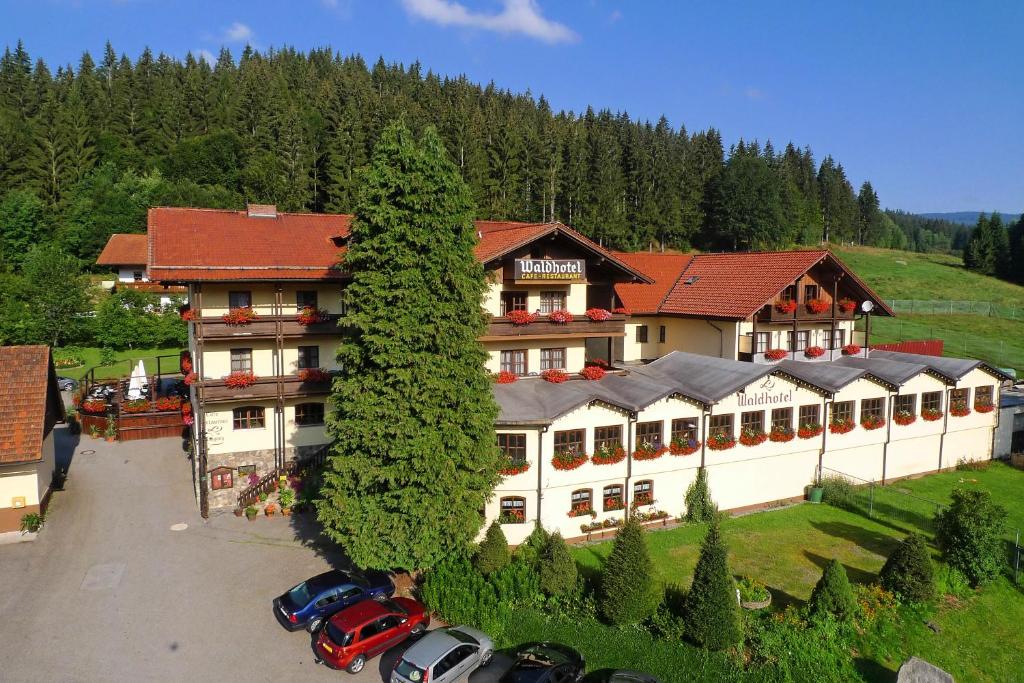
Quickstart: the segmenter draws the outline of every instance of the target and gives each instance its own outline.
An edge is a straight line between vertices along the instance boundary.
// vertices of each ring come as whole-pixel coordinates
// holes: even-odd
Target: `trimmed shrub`
[[[476,567],[485,577],[506,567],[509,563],[511,558],[506,537],[497,522],[493,522],[488,529],[484,539],[479,546],[475,558]]]
[[[808,608],[809,614],[812,620],[819,621],[829,616],[840,622],[847,623],[852,621],[857,611],[856,601],[844,567],[837,560],[832,559],[826,567],[821,578],[816,585],[809,599]]]
[[[1007,517],[1006,509],[995,503],[988,491],[956,488],[952,493],[952,502],[949,507],[937,513],[934,519],[937,543],[949,565],[959,570],[975,588],[997,576],[1005,560],[1001,537]]]
[[[687,489],[685,496],[686,511],[685,518],[687,522],[698,523],[712,522],[717,516],[718,512],[717,507],[711,497],[708,482],[706,468],[702,467],[698,469],[697,476]]]
[[[900,597],[901,600],[909,602],[926,602],[934,596],[935,583],[933,569],[925,540],[920,534],[911,533],[899,544],[889,557],[880,572],[879,579],[882,587]]]
[[[822,489],[822,502],[838,508],[853,511],[856,509],[855,497],[855,489],[851,481],[841,476],[833,475],[821,479],[820,485]]]
[[[612,550],[604,566],[598,600],[599,610],[609,622],[616,625],[638,623],[651,615],[656,607],[656,600],[652,587],[652,565],[646,545],[642,528],[635,520],[629,519],[617,532]]]
[[[549,596],[557,597],[566,595],[573,591],[577,584],[579,574],[576,563],[572,556],[566,543],[560,534],[556,531],[549,539],[540,557],[539,566],[539,584],[542,591]]]
[[[691,588],[684,601],[684,611],[683,618],[685,631],[689,638],[702,647],[713,650],[722,650],[739,643],[742,635],[735,583],[727,565],[727,552],[717,524],[712,524],[703,541]]]

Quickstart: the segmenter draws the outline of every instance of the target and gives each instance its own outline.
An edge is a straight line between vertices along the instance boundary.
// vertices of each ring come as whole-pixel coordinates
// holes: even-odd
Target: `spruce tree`
[[[578,569],[566,543],[557,531],[548,538],[539,560],[539,575],[541,588],[548,596],[560,596],[568,594],[575,588],[578,578]]]
[[[683,619],[686,633],[696,644],[711,650],[722,650],[739,643],[742,636],[739,608],[735,584],[729,572],[727,561],[727,552],[717,524],[711,524],[702,545],[691,588],[684,601]]]
[[[652,565],[646,545],[643,530],[639,523],[631,519],[617,532],[611,552],[604,565],[598,599],[598,606],[603,616],[611,623],[617,625],[638,623],[652,614],[657,605],[652,584]]]
[[[507,540],[498,522],[493,522],[488,528],[484,539],[478,548],[475,557],[475,565],[480,572],[486,576],[507,566],[511,558]]]
[[[685,495],[686,512],[685,516],[686,522],[697,523],[705,523],[713,521],[718,513],[716,504],[712,500],[709,488],[706,467],[700,467],[694,480],[689,486]]]
[[[821,578],[813,590],[808,603],[808,610],[812,619],[819,620],[830,616],[841,622],[847,622],[852,621],[857,609],[856,601],[844,567],[837,560],[832,559],[826,567]]]
[[[347,332],[338,354],[342,371],[331,392],[334,409],[328,424],[333,446],[317,511],[328,535],[342,546],[357,565],[374,568],[423,568],[469,546],[480,528],[480,513],[498,480],[498,454],[492,430],[497,411],[485,366],[486,354],[477,339],[486,330],[481,301],[486,287],[483,268],[474,256],[473,207],[469,193],[433,128],[428,128],[418,144],[404,124],[396,123],[386,129],[363,176],[345,264],[354,274],[346,292],[350,310],[341,322]]]
[[[903,539],[886,561],[878,576],[883,587],[899,596],[902,600],[912,602],[922,602],[930,600],[934,595],[934,584],[933,569],[925,540],[920,534],[912,533]]]
[[[1007,510],[993,501],[990,491],[958,488],[953,490],[951,504],[936,514],[934,520],[937,546],[942,550],[946,562],[966,576],[971,585],[976,587],[996,577],[1005,561],[1002,536],[1007,516]]]

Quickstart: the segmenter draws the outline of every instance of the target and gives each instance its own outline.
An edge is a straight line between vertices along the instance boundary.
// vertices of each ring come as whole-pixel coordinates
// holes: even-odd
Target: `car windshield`
[[[390,600],[381,600],[379,604],[393,613],[403,615],[407,615],[408,611],[401,605],[394,601],[389,599]]]
[[[525,650],[519,654],[518,665],[524,668],[549,667],[559,664],[564,663],[568,660],[564,654],[553,649],[542,646],[536,646]]]
[[[313,597],[306,582],[302,582],[288,591],[287,595],[288,597],[296,607],[303,607],[309,603]]]
[[[425,670],[418,667],[405,659],[401,659],[397,664],[395,668],[396,673],[415,683],[423,680]]]
[[[354,633],[346,632],[337,626],[333,621],[329,621],[326,628],[328,638],[334,643],[339,646],[344,647],[352,643]]]
[[[480,643],[472,636],[462,631],[453,629],[448,631],[449,635],[463,643],[477,645]]]

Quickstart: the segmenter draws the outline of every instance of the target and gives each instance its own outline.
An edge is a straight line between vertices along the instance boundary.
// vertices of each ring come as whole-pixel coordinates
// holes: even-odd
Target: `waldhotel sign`
[[[516,259],[514,266],[514,280],[542,280],[546,281],[559,280],[582,280],[585,276],[585,261],[581,259]]]

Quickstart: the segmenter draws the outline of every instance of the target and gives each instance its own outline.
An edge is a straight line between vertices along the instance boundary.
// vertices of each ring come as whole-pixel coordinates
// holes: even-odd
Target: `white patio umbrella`
[[[127,398],[130,400],[135,400],[143,397],[143,390],[146,383],[145,367],[141,359],[133,370],[130,378]]]

